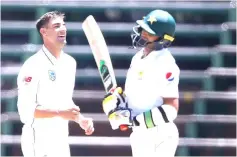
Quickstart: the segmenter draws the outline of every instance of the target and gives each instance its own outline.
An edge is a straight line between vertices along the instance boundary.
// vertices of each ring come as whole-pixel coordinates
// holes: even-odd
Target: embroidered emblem
[[[49,78],[51,81],[55,81],[56,79],[56,75],[55,71],[51,70],[48,71]]]
[[[138,74],[138,78],[140,81],[143,77],[143,71],[140,71]]]

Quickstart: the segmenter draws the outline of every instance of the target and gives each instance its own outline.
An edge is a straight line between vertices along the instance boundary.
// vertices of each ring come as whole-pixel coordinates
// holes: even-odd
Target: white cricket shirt
[[[34,118],[34,114],[36,106],[39,105],[48,109],[66,109],[72,107],[74,104],[72,100],[72,96],[74,88],[76,68],[76,62],[74,58],[63,52],[61,52],[60,58],[56,59],[47,49],[43,44],[43,47],[35,54],[26,60],[21,69],[18,75],[17,81],[18,89],[18,100],[17,104],[20,117],[21,121],[25,124],[25,127],[33,128],[42,135],[49,134],[47,135],[56,136],[58,135],[63,136],[68,136],[68,121],[63,119],[59,117],[47,118]]]
[[[132,116],[136,116],[136,115],[149,110],[155,107],[157,107],[163,104],[163,98],[174,97],[178,98],[179,96],[178,88],[180,71],[172,55],[168,49],[163,49],[159,51],[152,51],[149,55],[142,59],[143,50],[142,48],[132,59],[131,64],[129,69],[127,75],[125,86],[125,92],[128,98],[128,104],[132,111]]]

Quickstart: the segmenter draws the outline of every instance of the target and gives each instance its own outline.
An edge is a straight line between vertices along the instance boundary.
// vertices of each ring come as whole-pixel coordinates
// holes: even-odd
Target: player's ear
[[[45,28],[43,26],[40,30],[41,35],[43,36],[47,36],[47,33]]]

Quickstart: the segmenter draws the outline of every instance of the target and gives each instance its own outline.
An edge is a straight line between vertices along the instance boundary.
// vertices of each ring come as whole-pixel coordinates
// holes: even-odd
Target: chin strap
[[[153,49],[157,50],[161,50],[161,49],[170,47],[172,42],[174,41],[174,38],[173,37],[166,34],[165,34],[163,38],[159,39],[158,40],[154,42],[155,48]]]

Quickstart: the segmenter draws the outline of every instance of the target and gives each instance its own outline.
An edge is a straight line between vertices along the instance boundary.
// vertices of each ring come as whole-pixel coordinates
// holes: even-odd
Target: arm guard
[[[145,126],[147,128],[151,128],[163,123],[167,123],[172,122],[176,119],[177,115],[177,111],[173,106],[164,104],[164,105],[157,107],[154,108],[148,111],[144,112],[140,114],[135,117],[135,120],[138,121],[140,127],[141,126]]]

